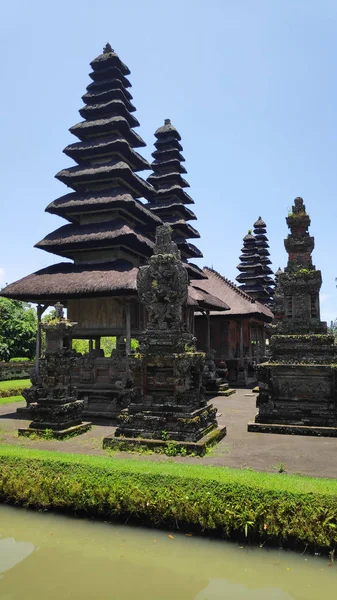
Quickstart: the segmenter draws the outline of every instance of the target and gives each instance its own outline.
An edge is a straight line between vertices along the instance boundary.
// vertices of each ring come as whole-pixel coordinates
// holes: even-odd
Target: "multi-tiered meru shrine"
[[[118,415],[126,399],[130,382],[127,356],[130,351],[132,337],[136,338],[145,328],[147,318],[146,309],[138,301],[136,281],[139,267],[145,264],[153,252],[156,228],[168,215],[155,210],[159,197],[170,201],[172,227],[179,225],[179,236],[190,236],[195,230],[176,221],[175,203],[180,199],[184,208],[184,193],[175,182],[171,194],[157,190],[137,174],[151,169],[150,165],[136,150],[146,144],[135,130],[139,124],[134,115],[135,110],[130,92],[129,69],[107,43],[102,54],[92,61],[91,83],[83,97],[84,105],[79,111],[84,120],[70,128],[70,132],[79,139],[65,148],[64,153],[75,161],[76,165],[64,169],[55,176],[73,190],[49,204],[45,210],[69,221],[37,243],[36,247],[71,261],[58,263],[30,275],[6,287],[1,293],[8,297],[37,303],[39,321],[44,308],[60,302],[66,306],[68,319],[76,323],[74,338],[90,339],[90,352],[78,360],[73,380],[86,404],[84,414],[111,416]],[[221,310],[228,308],[224,302],[190,287],[185,313],[185,320],[192,331],[194,311],[204,308]],[[117,348],[110,357],[104,356],[100,341],[103,336],[117,336]],[[191,252],[185,238],[181,242],[184,259],[201,254],[197,251]],[[176,134],[172,134],[176,142],[169,142],[180,149]],[[149,202],[146,206],[141,202],[142,197]],[[193,266],[195,279],[199,269]],[[40,352],[38,335],[37,357]],[[177,157],[171,158],[176,166]]]
[[[266,433],[278,433],[337,437],[337,349],[332,335],[328,335],[326,323],[320,321],[319,294],[322,282],[321,272],[314,267],[312,260],[312,252],[314,248],[314,239],[309,233],[310,218],[301,197],[296,197],[290,213],[286,219],[290,232],[284,242],[288,257],[288,262],[284,271],[277,271],[277,287],[275,297],[277,305],[275,332],[271,337],[269,361],[258,366],[257,371],[259,390],[257,401],[258,412],[254,423],[248,424],[248,430]]]

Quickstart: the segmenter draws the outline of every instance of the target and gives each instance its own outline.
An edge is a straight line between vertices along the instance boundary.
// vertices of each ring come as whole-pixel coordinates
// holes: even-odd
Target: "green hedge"
[[[28,379],[19,379],[21,380],[3,381],[0,382],[0,398],[8,398],[8,397],[21,395],[23,390],[27,388],[31,387],[31,381]]]
[[[0,450],[0,500],[30,506],[65,510],[112,519],[119,518],[137,519],[142,523],[158,526],[185,529],[222,535],[226,537],[241,537],[256,542],[278,543],[302,547],[321,548],[331,551],[335,548],[337,537],[337,481],[279,474],[271,474],[215,467],[169,463],[86,456],[27,449],[4,445]]]

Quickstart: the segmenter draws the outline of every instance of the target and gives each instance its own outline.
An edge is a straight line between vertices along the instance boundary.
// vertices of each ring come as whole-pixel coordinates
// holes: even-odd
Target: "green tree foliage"
[[[33,358],[35,353],[35,349],[37,326],[37,318],[35,309],[27,303],[22,302],[5,298],[0,298],[0,360],[7,361],[16,356]]]

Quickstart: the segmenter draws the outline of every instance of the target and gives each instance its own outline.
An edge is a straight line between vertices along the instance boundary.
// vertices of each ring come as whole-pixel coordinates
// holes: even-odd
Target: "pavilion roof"
[[[238,316],[256,317],[268,322],[272,321],[273,314],[268,307],[253,299],[247,294],[239,289],[235,284],[224,277],[216,271],[205,266],[203,270],[208,279],[195,281],[191,280],[191,285],[205,290],[211,294],[224,301],[231,309],[223,313],[216,311],[211,311],[211,315],[218,315],[222,314],[227,317]]]

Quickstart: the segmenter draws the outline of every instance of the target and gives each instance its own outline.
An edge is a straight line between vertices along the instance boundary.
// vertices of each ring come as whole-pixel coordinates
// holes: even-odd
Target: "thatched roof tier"
[[[207,277],[206,276],[201,268],[193,263],[189,262],[185,261],[187,260],[182,259],[184,265],[187,270],[189,277],[190,280],[195,279],[204,279]]]
[[[274,291],[272,286],[276,285],[273,279],[268,275],[273,275],[273,272],[271,268],[266,265],[271,265],[271,261],[268,257],[270,256],[269,249],[268,239],[266,233],[266,224],[260,215],[258,219],[254,224],[254,233],[256,241],[256,245],[257,251],[259,255],[259,261],[263,266],[263,271],[265,275],[264,287],[267,295],[267,299],[263,301],[271,303],[273,298]]]
[[[182,146],[179,142],[175,137],[169,136],[171,137],[157,139],[154,145],[157,149],[157,150],[166,149],[164,150],[171,149],[175,149],[182,152],[183,148]]]
[[[171,123],[170,119],[165,119],[164,125],[158,128],[155,132],[155,137],[159,140],[163,140],[165,143],[172,138],[180,141],[181,137],[179,133],[175,127]]]
[[[191,281],[191,285],[205,290],[225,302],[231,309],[225,312],[211,311],[211,315],[222,315],[225,317],[241,317],[245,316],[250,317],[256,317],[267,322],[271,322],[273,318],[273,314],[268,307],[255,300],[241,290],[232,282],[222,276],[215,270],[205,267],[203,270],[207,278],[201,281]]]
[[[194,285],[189,287],[189,296],[195,300],[201,309],[210,310],[225,311],[230,310],[230,307],[222,300],[213,295],[207,291],[199,287],[197,282],[194,282]]]
[[[160,216],[168,213],[166,212],[167,210],[172,215],[180,215],[186,220],[196,220],[197,218],[194,212],[192,211],[179,201],[172,199],[170,200],[165,200],[157,204],[152,202],[146,205],[149,209],[150,207],[152,212]]]
[[[168,171],[178,173],[187,173],[185,166],[181,165],[179,160],[175,158],[169,159],[166,156],[163,160],[159,159],[152,162],[151,165],[154,172],[163,173],[166,168]]]
[[[33,273],[7,286],[1,293],[4,297],[31,302],[42,303],[53,303],[70,299],[90,297],[119,296],[137,296],[137,281],[138,267],[127,261],[121,259],[102,264],[76,265],[66,262],[56,264]],[[216,309],[222,311],[226,309],[226,303],[206,292],[202,294],[189,286],[187,305],[192,306],[197,310],[204,308]]]
[[[185,162],[185,159],[182,154],[178,150],[174,148],[169,148],[163,147],[159,150],[155,150],[151,155],[155,160],[168,160],[175,159],[179,161],[181,164],[181,162]]]
[[[137,252],[142,256],[149,257],[153,251],[154,243],[147,236],[133,229],[121,219],[117,219],[109,222],[91,223],[83,225],[68,224],[61,227],[48,235],[34,246],[67,258],[72,258],[76,251],[96,249],[123,247],[128,249],[134,256]]]
[[[104,81],[104,82],[112,80],[117,80],[121,82],[124,88],[128,88],[132,87],[130,82],[117,67],[108,67],[110,68],[94,71],[89,73],[89,77],[96,83]]]
[[[84,191],[90,186],[96,186],[105,184],[107,188],[112,181],[119,187],[121,185],[127,189],[129,189],[134,197],[146,197],[150,198],[153,194],[152,188],[141,178],[137,174],[133,172],[129,165],[123,161],[112,161],[107,164],[100,164],[93,166],[76,166],[65,169],[56,174],[56,178],[75,190]]]
[[[175,171],[171,171],[165,172],[167,171],[158,172],[158,171],[154,174],[149,176],[147,179],[148,182],[155,187],[160,186],[159,190],[164,188],[163,187],[172,184],[180,186],[182,188],[191,187],[185,179],[181,177],[180,173]]]
[[[119,85],[113,81],[105,89],[101,90],[93,90],[85,93],[82,97],[83,102],[88,105],[103,103],[105,103],[111,100],[118,99],[122,100],[125,106],[129,112],[134,112],[136,109],[131,102],[133,96],[125,89],[121,89]]]
[[[134,172],[151,169],[150,165],[147,160],[142,157],[139,153],[135,151],[121,135],[112,135],[110,136],[90,139],[84,142],[76,142],[67,146],[63,151],[66,155],[70,157],[78,163],[89,162],[92,160],[107,158],[115,155],[124,160]]]
[[[200,238],[199,232],[192,226],[183,219],[177,216],[166,216],[160,215],[163,222],[165,223],[169,223],[173,230],[172,237],[175,242],[175,236],[179,237],[179,238],[183,237],[190,238]]]
[[[131,129],[126,119],[122,116],[115,116],[113,117],[91,121],[84,121],[77,124],[70,128],[70,132],[83,141],[93,136],[107,135],[113,133],[121,133],[133,148],[146,146],[146,144],[138,134]]]
[[[85,106],[79,110],[80,115],[85,119],[89,121],[92,120],[92,121],[103,118],[109,118],[115,116],[123,116],[127,121],[130,127],[139,127],[139,121],[130,113],[126,107],[124,102],[119,99],[114,99],[107,102],[88,105]]]
[[[90,65],[94,71],[97,71],[111,67],[116,67],[125,75],[129,75],[130,71],[128,67],[121,61],[119,57],[114,51],[111,47],[110,44],[106,44],[102,54],[96,57],[90,64]]]
[[[64,217],[75,223],[79,221],[82,214],[90,212],[115,211],[125,212],[125,217],[147,225],[151,230],[161,224],[161,219],[124,189],[116,187],[111,190],[104,191],[90,192],[81,194],[76,192],[65,195],[51,202],[46,208],[46,212]]]
[[[84,265],[75,265],[71,263],[59,263],[36,272],[7,286],[1,293],[5,296],[16,299],[34,302],[55,301],[79,297],[89,297],[109,295],[137,294],[136,283],[138,268],[127,261],[117,260],[102,264]]]
[[[188,243],[184,238],[180,237],[175,237],[173,232],[172,236],[180,251],[183,258],[202,258],[203,256],[202,252],[193,244]]]
[[[154,204],[159,205],[163,201],[179,201],[185,204],[194,204],[194,201],[188,193],[178,185],[168,185],[163,189],[157,189],[155,194],[151,200]]]

